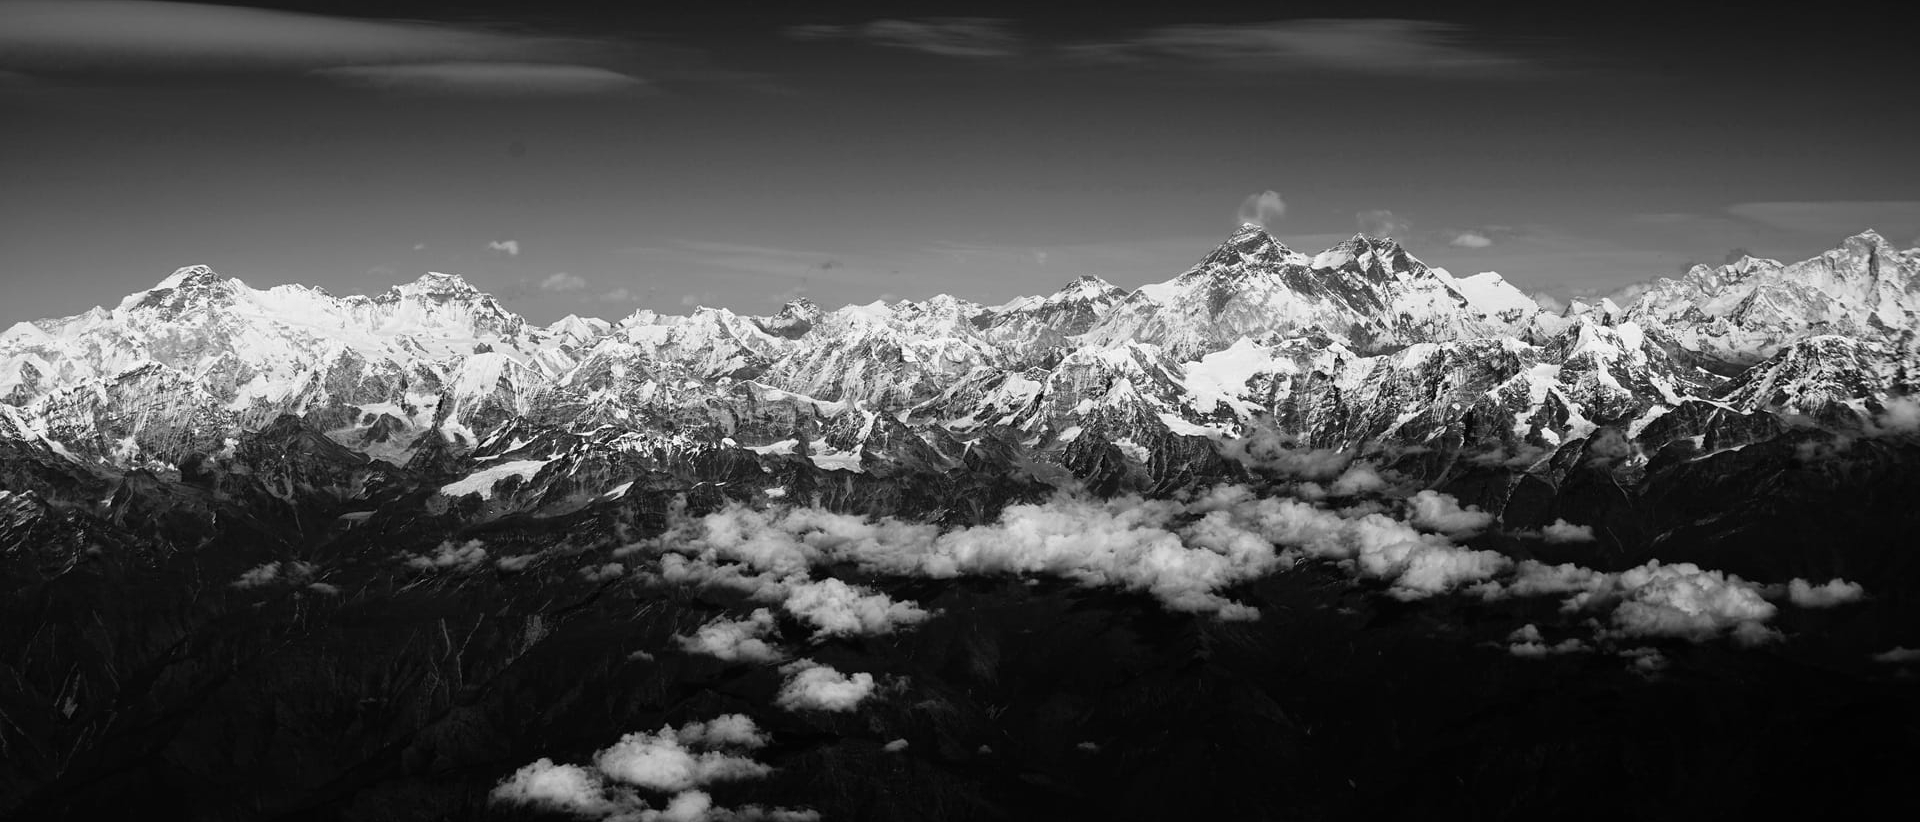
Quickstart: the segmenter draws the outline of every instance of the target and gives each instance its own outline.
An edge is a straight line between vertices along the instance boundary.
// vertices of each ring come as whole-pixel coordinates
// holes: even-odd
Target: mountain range
[[[0,332],[0,701],[0,814],[95,819],[139,792],[186,818],[656,818],[645,801],[727,803],[669,819],[1253,817],[1419,807],[1484,817],[1489,795],[1528,819],[1635,780],[1654,810],[1725,808],[1729,790],[1642,778],[1640,761],[1741,783],[1747,808],[1870,800],[1915,762],[1910,667],[1920,591],[1920,470],[1920,256],[1866,231],[1803,263],[1746,258],[1650,284],[1634,299],[1547,310],[1493,272],[1458,278],[1386,239],[1358,236],[1310,256],[1246,225],[1178,277],[1129,291],[1093,277],[992,307],[947,296],[826,309],[800,299],[765,317],[712,308],[532,325],[457,276],[435,273],[368,298],[289,284],[262,290],[191,265],[111,307]],[[676,756],[721,726],[763,746],[769,765],[727,759],[756,781],[713,796],[620,764]],[[1886,759],[1852,742],[1869,736],[1904,753]]]
[[[499,449],[501,432],[541,430],[613,442],[632,454],[732,449],[744,460],[780,456],[800,448],[823,471],[864,471],[914,451],[954,459],[982,437],[997,437],[1082,475],[1090,451],[1151,477],[1179,467],[1152,453],[1181,440],[1242,436],[1257,421],[1325,449],[1384,444],[1514,451],[1557,448],[1611,429],[1638,440],[1658,417],[1691,404],[1722,413],[1869,426],[1914,389],[1920,249],[1898,250],[1868,231],[1813,259],[1793,264],[1751,258],[1657,282],[1628,306],[1578,304],[1552,314],[1493,272],[1462,278],[1424,264],[1391,240],[1360,236],[1308,257],[1249,224],[1178,277],[1131,291],[1085,276],[1052,293],[987,307],[949,296],[823,309],[802,298],[769,317],[703,307],[685,316],[642,310],[616,322],[572,317],[537,328],[455,275],[433,273],[374,297],[337,297],[298,284],[258,290],[199,265],[183,268],[111,309],[15,325],[0,335],[0,407],[10,439],[75,473],[174,472],[185,459],[218,459],[288,414],[348,450],[396,467]]]

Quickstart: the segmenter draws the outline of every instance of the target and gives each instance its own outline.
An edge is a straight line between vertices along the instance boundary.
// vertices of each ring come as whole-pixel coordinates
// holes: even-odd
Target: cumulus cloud
[[[1455,537],[1468,536],[1480,532],[1493,522],[1494,516],[1474,506],[1463,507],[1452,496],[1429,489],[1418,492],[1408,501],[1412,512],[1411,521],[1417,526]]]
[[[521,251],[519,243],[515,240],[501,240],[489,241],[488,248],[495,251],[500,251],[510,256],[517,256]]]
[[[1238,219],[1240,223],[1260,226],[1264,228],[1271,228],[1285,217],[1286,205],[1279,192],[1267,190],[1248,196],[1243,202],[1238,211]]]
[[[1896,395],[1884,398],[1881,411],[1875,414],[1865,428],[1865,434],[1878,437],[1904,435],[1920,433],[1920,396],[1900,396]]]
[[[725,822],[753,820],[776,822],[819,822],[819,813],[805,809],[773,808],[757,805],[728,808],[717,806],[704,788],[716,783],[756,779],[772,774],[773,768],[746,754],[769,744],[770,739],[747,715],[727,714],[705,722],[690,722],[677,729],[666,725],[656,732],[630,733],[594,756],[592,766],[558,764],[544,757],[508,776],[489,795],[493,802],[614,822]],[[655,809],[642,799],[638,789],[668,797],[663,808]]]
[[[404,561],[407,566],[421,571],[442,570],[470,570],[485,562],[487,555],[482,542],[476,539],[460,543],[450,541],[442,542],[431,555],[408,554],[404,556]]]
[[[1829,608],[1858,601],[1866,594],[1862,585],[1837,578],[1816,586],[1805,579],[1795,578],[1788,584],[1788,598],[1791,603],[1801,608]]]
[[[547,758],[541,758],[517,771],[494,789],[490,794],[492,801],[521,805],[545,811],[567,813],[582,816],[606,816],[633,805],[632,799],[623,803],[610,797],[604,781],[599,773],[577,765],[557,764]]]
[[[851,711],[872,695],[875,689],[874,677],[869,673],[859,672],[850,675],[844,674],[827,665],[810,660],[800,660],[781,668],[788,677],[776,697],[776,704],[783,709],[791,711],[812,710],[835,712]]]
[[[1355,216],[1356,226],[1361,233],[1376,237],[1405,237],[1410,232],[1411,223],[1404,218],[1395,215],[1392,211],[1384,209],[1375,209],[1358,212]]]
[[[766,746],[770,740],[769,736],[759,729],[751,718],[742,714],[725,714],[708,721],[688,723],[680,728],[676,735],[679,740],[686,744],[698,747],[718,748],[733,747],[756,749]]]
[[[1492,526],[1494,516],[1436,491],[1424,490],[1403,501],[1365,499],[1334,510],[1311,500],[1265,495],[1248,485],[1227,484],[1177,499],[1092,498],[1064,492],[1047,501],[1009,506],[995,522],[953,529],[886,518],[876,520],[805,507],[732,505],[700,517],[673,516],[665,535],[615,552],[622,556],[654,555],[658,563],[649,577],[663,583],[723,587],[784,609],[815,629],[814,637],[883,633],[930,618],[922,609],[864,587],[810,576],[819,568],[850,567],[879,576],[945,579],[968,575],[1051,576],[1089,587],[1117,587],[1149,594],[1170,611],[1203,614],[1222,620],[1259,619],[1257,607],[1227,597],[1228,590],[1310,560],[1331,563],[1355,576],[1385,582],[1390,596],[1410,600],[1462,591],[1491,600],[1530,596],[1560,596],[1565,614],[1596,613],[1607,621],[1594,640],[1657,637],[1704,641],[1722,636],[1753,645],[1779,636],[1766,624],[1776,612],[1762,585],[1689,564],[1663,565],[1658,561],[1617,573],[1524,560],[1517,563],[1496,552],[1464,548],[1453,540]],[[803,704],[805,694],[826,686],[865,691],[872,684],[803,662],[788,665],[787,704]],[[1518,654],[1587,651],[1584,639],[1551,643],[1520,638]],[[1537,536],[1565,542],[1590,539],[1589,528],[1558,520]],[[1851,589],[1831,583],[1818,589],[1832,597]],[[1386,484],[1376,478],[1354,482],[1377,490]],[[714,646],[731,647],[735,640],[715,637]],[[1320,477],[1335,468],[1311,464]],[[1352,480],[1357,463],[1338,474]]]
[[[1558,518],[1553,522],[1540,530],[1540,538],[1551,544],[1564,544],[1594,542],[1596,538],[1594,530],[1591,526],[1574,524]]]
[[[716,620],[703,625],[691,636],[675,636],[679,645],[685,652],[708,655],[725,661],[776,662],[784,656],[773,644],[766,641],[777,631],[777,622],[772,613],[764,608],[754,610],[746,620]]]
[[[1730,633],[1737,641],[1748,645],[1766,642],[1777,635],[1764,625],[1778,610],[1763,598],[1759,587],[1734,575],[1703,569],[1691,563],[1664,565],[1657,560],[1619,574],[1614,583],[1624,600],[1613,610],[1612,622],[1626,636],[1674,637],[1697,642]]]
[[[606,580],[618,578],[624,575],[626,569],[622,563],[606,563],[597,566],[581,569],[581,575],[587,582],[601,582]]]
[[[815,41],[842,39],[859,40],[877,45],[949,57],[983,59],[1010,57],[1021,51],[1021,41],[1005,20],[974,17],[945,17],[914,19],[880,19],[857,25],[818,24],[794,26],[785,30],[786,36],[794,40]]]
[[[749,757],[715,749],[733,746],[712,744],[715,740],[703,732],[685,737],[669,725],[656,732],[638,732],[625,735],[614,745],[598,753],[594,759],[595,767],[609,778],[655,792],[678,793],[718,782],[760,778],[772,773],[772,768]]]
[[[1487,234],[1477,231],[1460,231],[1455,233],[1448,242],[1450,246],[1465,248],[1487,248],[1495,243]]]
[[[920,623],[932,615],[910,601],[895,601],[886,595],[830,578],[793,585],[782,603],[787,612],[817,628],[815,639],[833,636],[877,635],[890,633],[900,627]]]
[[[896,576],[1048,575],[1091,587],[1120,587],[1153,595],[1166,609],[1230,619],[1255,619],[1259,610],[1223,597],[1222,590],[1263,577],[1307,557],[1351,564],[1358,574],[1390,582],[1396,596],[1412,598],[1443,593],[1460,585],[1485,581],[1509,565],[1498,553],[1463,550],[1443,535],[1427,534],[1378,510],[1331,511],[1298,500],[1258,497],[1249,487],[1226,485],[1186,502],[1123,497],[1103,501],[1065,493],[1047,502],[1008,506],[996,522],[950,530],[887,518],[876,521],[807,508],[756,509],[739,503],[703,517],[680,519],[662,537],[616,553],[661,552],[657,577],[666,583],[710,585],[739,590],[763,602],[794,602],[789,610],[828,634],[835,630],[881,631],[922,619],[915,607],[880,599],[878,594],[842,584],[809,582],[811,567],[850,562],[865,571]],[[1431,494],[1423,499],[1430,520],[1454,530],[1488,521],[1491,516]],[[1356,487],[1379,485],[1376,474],[1349,470],[1340,474]]]
[[[1214,445],[1221,455],[1272,476],[1321,482],[1337,477],[1353,463],[1354,457],[1344,450],[1302,447],[1299,438],[1267,428],[1255,428],[1244,437],[1218,440]]]
[[[297,561],[285,562],[276,561],[260,565],[243,572],[241,576],[231,583],[231,587],[244,590],[263,587],[279,582],[284,582],[294,585],[302,584],[311,577],[316,567],[310,563]]]
[[[587,284],[585,279],[575,275],[560,272],[551,275],[543,280],[539,285],[540,290],[552,292],[562,292],[577,291],[585,288]]]
[[[1328,488],[1328,492],[1334,496],[1355,496],[1366,494],[1378,493],[1387,489],[1390,483],[1370,464],[1356,462],[1343,471]]]

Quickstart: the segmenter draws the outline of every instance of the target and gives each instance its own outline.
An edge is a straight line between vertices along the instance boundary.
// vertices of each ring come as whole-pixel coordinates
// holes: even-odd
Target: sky
[[[0,326],[112,304],[186,264],[205,264],[260,288],[295,281],[339,294],[376,293],[428,271],[457,272],[535,322],[707,305],[763,314],[800,295],[828,306],[949,293],[992,305],[1094,274],[1128,288],[1176,276],[1252,216],[1288,245],[1311,254],[1357,231],[1394,236],[1419,258],[1460,275],[1495,269],[1524,289],[1560,297],[1597,295],[1743,253],[1801,260],[1871,227],[1902,247],[1920,244],[1920,123],[1901,49],[1873,45],[1863,12],[1841,3],[1727,15],[1614,2],[1576,11],[1519,4],[1272,3],[1117,11],[1108,4],[721,4],[660,12],[635,3],[276,2],[222,5],[113,0],[0,0],[0,290]]]

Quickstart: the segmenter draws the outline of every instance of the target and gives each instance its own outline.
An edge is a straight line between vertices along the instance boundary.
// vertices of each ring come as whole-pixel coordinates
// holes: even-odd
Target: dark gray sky
[[[833,5],[829,14],[746,3],[656,17],[637,4],[326,2],[203,5],[112,0],[0,0],[0,290],[0,325],[112,303],[186,263],[205,263],[257,286],[299,281],[342,293],[374,293],[431,269],[460,273],[536,321],[706,304],[762,313],[801,292],[826,305],[947,292],[988,303],[1048,290],[1088,272],[1129,287],[1175,275],[1231,232],[1248,197],[1273,189],[1286,205],[1268,221],[1281,240],[1311,253],[1360,228],[1394,234],[1425,260],[1460,274],[1497,269],[1524,288],[1559,295],[1601,293],[1739,250],[1801,259],[1871,226],[1903,246],[1920,238],[1920,121],[1899,50],[1850,7],[1715,16],[1612,3],[1581,16],[1509,3],[1450,13],[1352,3],[1177,8],[1121,15],[1089,5],[1050,10]]]

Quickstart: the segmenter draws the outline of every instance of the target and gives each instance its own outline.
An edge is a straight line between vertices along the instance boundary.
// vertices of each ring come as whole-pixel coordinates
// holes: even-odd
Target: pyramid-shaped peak
[[[458,274],[438,272],[427,272],[410,284],[416,293],[439,294],[453,295],[458,294],[475,294],[479,291]]]
[[[1065,285],[1046,301],[1050,303],[1093,300],[1123,296],[1126,291],[1099,277],[1092,275],[1082,275]]]
[[[120,309],[158,309],[171,314],[202,311],[229,304],[236,298],[238,282],[223,279],[209,267],[204,265],[192,265],[177,269],[150,289],[130,295],[121,304]]]
[[[1353,237],[1340,244],[1353,249],[1358,253],[1363,253],[1367,251],[1384,254],[1400,250],[1402,246],[1394,238],[1385,236],[1377,237],[1363,233],[1356,233]]]
[[[429,272],[409,283],[394,286],[382,299],[386,301],[392,301],[410,298],[417,299],[427,299],[438,302],[474,300],[485,295],[459,275],[440,272]]]
[[[1293,252],[1278,241],[1262,226],[1246,222],[1201,262],[1200,267],[1209,268],[1224,265],[1236,265],[1243,261],[1276,262]]]
[[[219,280],[219,275],[209,266],[202,264],[196,264],[179,268],[155,286],[155,290],[164,289],[172,289],[212,284]]]

